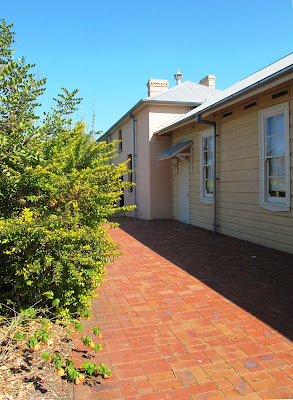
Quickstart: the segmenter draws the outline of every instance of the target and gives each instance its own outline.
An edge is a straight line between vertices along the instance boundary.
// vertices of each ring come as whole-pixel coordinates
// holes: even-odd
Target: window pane
[[[278,181],[278,197],[285,197],[286,193],[286,186],[285,179],[283,178],[279,178]]]
[[[284,114],[279,114],[275,116],[276,130],[276,134],[284,134],[285,132],[285,127]]]
[[[277,136],[276,137],[276,155],[284,155],[285,153],[285,136],[283,135],[279,135]]]
[[[208,148],[208,138],[204,138],[204,150],[205,152]]]
[[[210,192],[212,195],[213,191],[213,181],[210,181]]]
[[[279,157],[278,160],[278,175],[281,176],[285,176],[285,157]]]
[[[209,192],[209,182],[211,181],[207,180],[205,182],[205,189],[208,194]]]
[[[262,157],[262,164],[260,180],[261,186],[260,200],[269,203],[282,206],[289,205],[290,201],[288,196],[289,176],[288,177],[290,159],[289,154],[289,139],[288,135],[289,131],[289,105],[284,103],[283,105],[279,104],[275,106],[260,111],[259,115],[262,119],[262,137],[260,143],[260,157]]]
[[[207,167],[206,170],[206,179],[211,179],[211,175],[210,171],[211,167]]]
[[[211,150],[211,137],[208,137],[207,140],[207,149],[210,150]]]
[[[208,158],[207,160],[208,156],[208,152],[206,150],[204,153],[204,165],[207,165],[208,161]]]
[[[269,181],[269,193],[271,197],[277,197],[278,189],[278,179],[276,178],[270,178]]]
[[[269,176],[271,177],[278,176],[278,159],[276,158],[272,158],[268,160],[269,164]]]
[[[207,161],[209,165],[211,165],[213,161],[213,155],[211,151],[208,151],[207,154]]]
[[[274,135],[275,131],[274,130],[274,116],[266,118],[266,136],[269,136]]]
[[[266,143],[266,154],[267,156],[271,156],[275,155],[275,138],[274,136],[272,137],[267,138]]]
[[[203,164],[202,179],[202,185],[203,195],[208,197],[212,197],[213,189],[213,144],[212,135],[202,137],[202,160]]]
[[[206,178],[212,180],[213,178],[213,168],[214,167],[211,166],[207,167],[207,173]]]
[[[211,180],[206,180],[206,192],[210,194],[214,193],[213,192],[213,181]]]

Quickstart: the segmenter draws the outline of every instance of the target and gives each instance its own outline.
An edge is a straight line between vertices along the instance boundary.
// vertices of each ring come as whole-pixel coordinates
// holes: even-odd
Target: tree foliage
[[[45,79],[38,80],[32,72],[33,65],[26,64],[25,57],[14,62],[12,46],[14,39],[12,25],[8,25],[2,19],[0,30],[0,62],[2,66],[0,76],[0,301],[17,303],[20,308],[37,301],[45,305],[56,305],[59,312],[85,312],[89,307],[93,293],[99,283],[103,281],[106,272],[105,265],[117,255],[117,245],[112,242],[108,234],[107,218],[119,211],[129,211],[129,207],[118,208],[116,204],[125,187],[131,185],[121,179],[127,172],[126,162],[115,167],[110,161],[115,155],[115,142],[109,144],[96,142],[92,135],[86,133],[84,124],[77,124],[73,129],[69,117],[77,108],[81,100],[77,96],[78,91],[69,92],[64,88],[55,100],[56,106],[44,114],[44,118],[40,121],[35,113],[39,97],[44,91]]]

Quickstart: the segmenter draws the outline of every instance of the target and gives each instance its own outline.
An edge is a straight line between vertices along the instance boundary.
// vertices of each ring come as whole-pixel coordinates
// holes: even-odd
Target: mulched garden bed
[[[53,364],[48,364],[40,357],[45,350],[51,352],[56,351],[60,352],[62,358],[70,358],[72,345],[72,342],[65,337],[69,329],[57,324],[54,324],[51,331],[50,338],[54,341],[50,347],[43,344],[40,350],[36,351],[28,349],[26,340],[14,340],[4,335],[7,330],[7,325],[3,324],[0,328],[0,338],[2,338],[0,350],[0,399],[11,400],[21,399],[24,400],[66,400],[73,399],[73,384],[64,379],[57,376]],[[38,328],[34,321],[28,328],[28,333],[33,332]],[[8,336],[13,337],[13,332]]]

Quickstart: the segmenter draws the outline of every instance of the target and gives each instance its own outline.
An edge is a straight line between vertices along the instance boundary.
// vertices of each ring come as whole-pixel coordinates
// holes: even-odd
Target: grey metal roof
[[[171,158],[175,156],[190,146],[192,142],[192,139],[187,139],[189,140],[186,140],[177,144],[171,148],[161,154],[156,158],[160,160]]]
[[[225,90],[221,92],[218,92],[216,96],[207,101],[185,114],[180,116],[173,122],[166,125],[162,128],[157,133],[164,131],[186,121],[186,123],[190,119],[196,115],[200,114],[220,104],[225,102],[238,95],[240,95],[245,91],[256,87],[266,81],[274,78],[282,73],[291,72],[293,69],[293,52],[287,56],[262,69],[251,75],[241,80],[235,84]]]
[[[179,101],[201,103],[210,99],[212,99],[222,91],[212,88],[196,83],[189,81],[185,81],[185,82],[166,91],[150,97],[144,99],[150,102],[173,101],[177,102]]]
[[[195,107],[212,98],[217,95],[220,91],[216,89],[209,88],[205,86],[195,83],[187,81],[179,85],[174,87],[160,94],[145,98],[142,99],[137,103],[128,111],[110,128],[97,140],[101,141],[104,140],[110,133],[120,125],[128,118],[130,114],[135,112],[139,107],[145,104],[163,104],[184,105],[191,106]]]

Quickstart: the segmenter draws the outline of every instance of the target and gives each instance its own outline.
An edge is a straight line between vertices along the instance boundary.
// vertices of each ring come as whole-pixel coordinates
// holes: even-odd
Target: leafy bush
[[[69,312],[84,313],[89,307],[93,293],[99,283],[103,281],[106,272],[105,264],[111,262],[117,255],[117,245],[112,242],[108,234],[109,226],[107,219],[118,211],[129,211],[131,207],[118,208],[116,204],[123,191],[130,183],[123,181],[122,177],[127,171],[126,163],[115,166],[109,162],[114,156],[116,142],[108,144],[97,142],[92,135],[86,133],[84,124],[77,124],[72,128],[68,116],[75,111],[81,99],[76,98],[77,90],[70,93],[65,88],[56,100],[56,107],[45,114],[41,122],[36,116],[34,110],[38,105],[37,100],[44,90],[45,80],[38,80],[30,71],[33,65],[26,65],[24,58],[14,61],[11,46],[14,41],[14,33],[10,31],[13,25],[8,25],[2,20],[0,30],[0,64],[2,68],[0,77],[0,302],[17,302],[19,308],[38,302],[46,306],[55,305],[58,312],[65,314]]]

